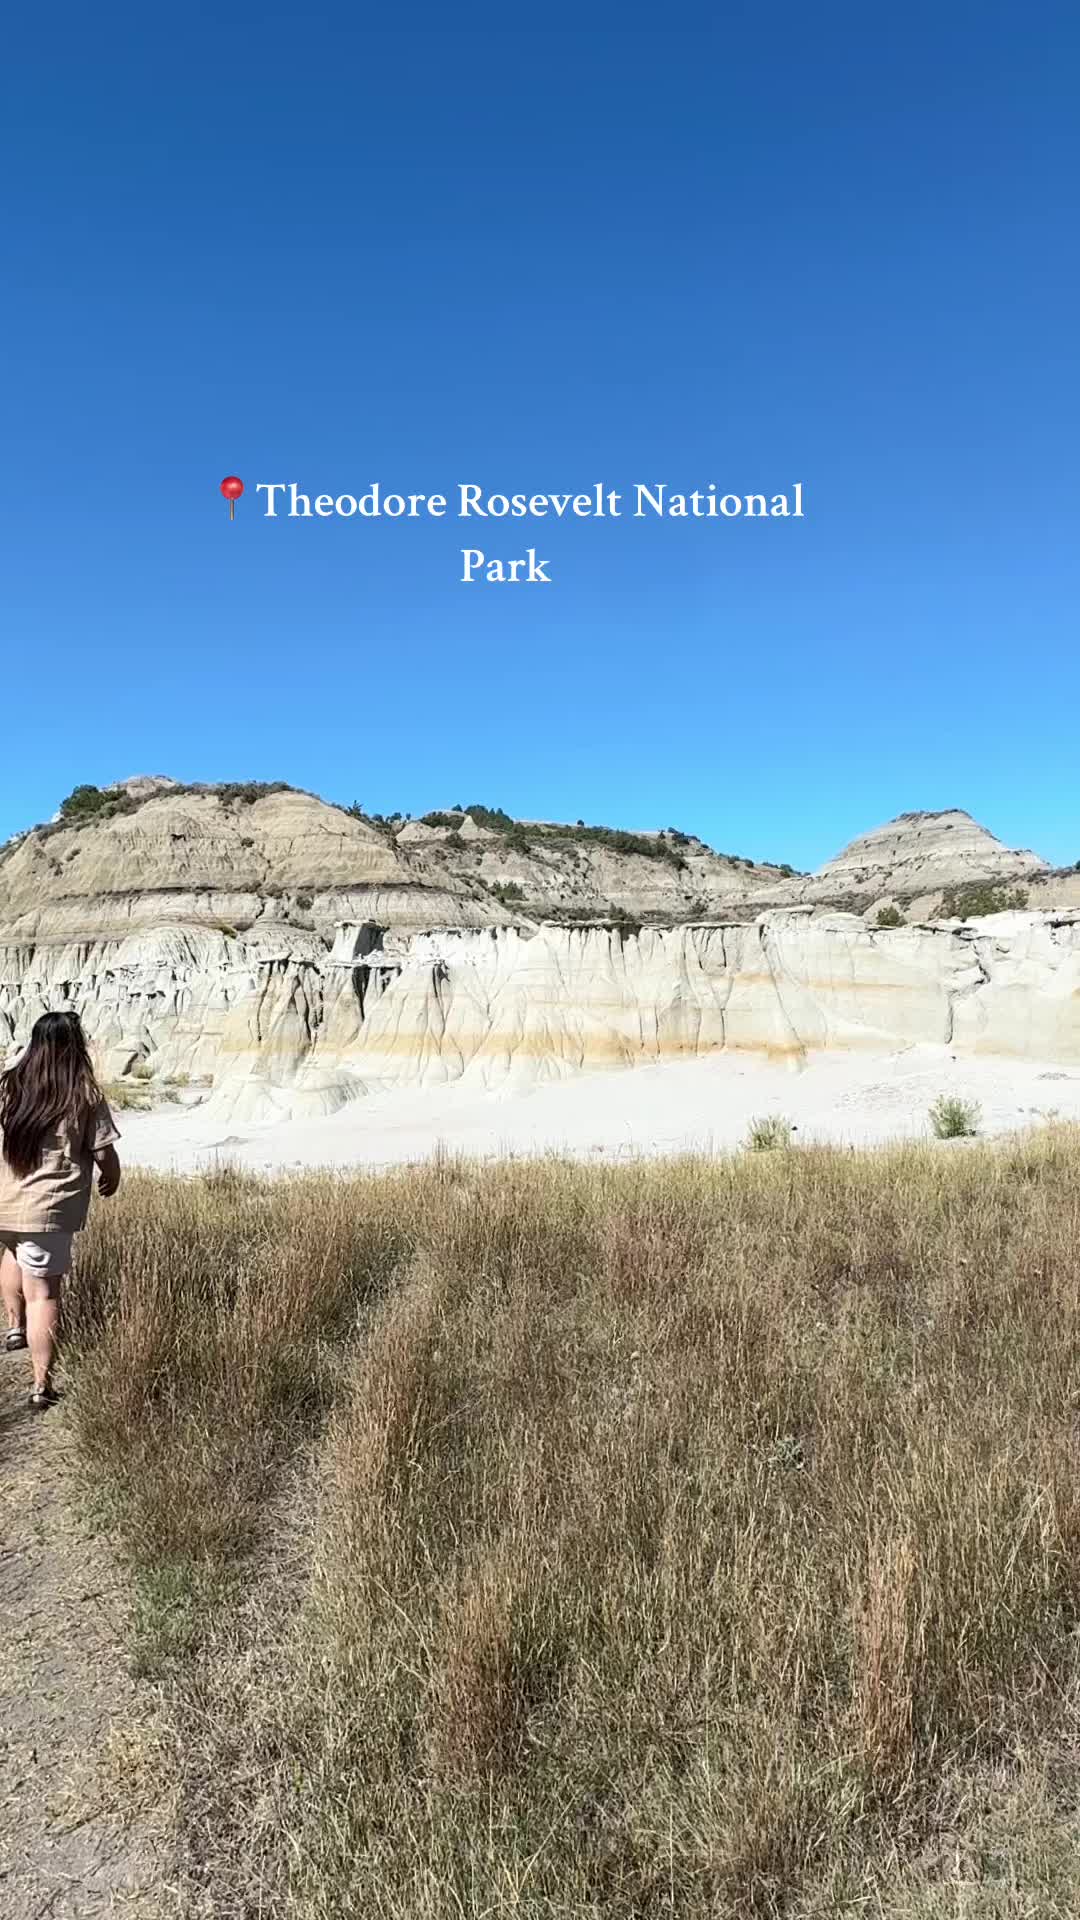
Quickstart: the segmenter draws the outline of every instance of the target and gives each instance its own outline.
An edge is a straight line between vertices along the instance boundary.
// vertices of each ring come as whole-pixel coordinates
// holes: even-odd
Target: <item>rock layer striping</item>
[[[764,914],[753,923],[644,929],[630,936],[612,929],[465,929],[397,935],[370,924],[345,923],[329,952],[315,934],[259,926],[241,936],[210,929],[172,928],[68,947],[21,945],[0,950],[0,1042],[15,1047],[44,1007],[70,1001],[82,1012],[109,1077],[135,1069],[159,1082],[200,1083],[179,1094],[185,1101],[208,1093],[218,1107],[250,1120],[327,1111],[377,1088],[464,1080],[494,1090],[606,1068],[727,1051],[750,1051],[797,1064],[819,1052],[884,1050],[930,1040],[960,1052],[1080,1064],[1080,917],[1017,913],[969,924],[871,930],[855,916],[803,908]]]

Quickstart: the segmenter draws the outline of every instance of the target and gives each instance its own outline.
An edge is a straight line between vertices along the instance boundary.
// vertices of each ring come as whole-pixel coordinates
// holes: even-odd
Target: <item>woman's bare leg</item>
[[[30,1274],[23,1270],[21,1276],[26,1305],[26,1329],[33,1370],[35,1390],[49,1388],[55,1356],[62,1278]]]
[[[23,1324],[24,1300],[22,1273],[12,1253],[5,1249],[0,1257],[0,1291],[9,1329],[21,1329]]]

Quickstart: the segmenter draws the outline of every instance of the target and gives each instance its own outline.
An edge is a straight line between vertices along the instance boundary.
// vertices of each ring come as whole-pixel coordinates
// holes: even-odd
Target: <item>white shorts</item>
[[[0,1230],[0,1247],[12,1253],[21,1269],[28,1275],[44,1278],[58,1278],[67,1274],[71,1264],[73,1235],[72,1231],[52,1230],[29,1235]]]

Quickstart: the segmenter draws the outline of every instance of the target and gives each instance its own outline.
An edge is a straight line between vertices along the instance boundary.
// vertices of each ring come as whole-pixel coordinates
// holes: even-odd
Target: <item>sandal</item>
[[[4,1340],[4,1351],[9,1352],[15,1352],[26,1348],[27,1342],[25,1331],[21,1328],[16,1327],[8,1330]]]
[[[59,1396],[49,1385],[45,1387],[35,1387],[29,1397],[29,1408],[35,1412],[44,1412],[57,1404]]]

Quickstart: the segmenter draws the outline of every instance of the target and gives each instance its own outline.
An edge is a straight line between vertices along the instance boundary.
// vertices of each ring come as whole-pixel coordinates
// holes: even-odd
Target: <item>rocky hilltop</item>
[[[76,791],[51,823],[18,836],[0,852],[0,1051],[17,1047],[43,1008],[70,1002],[85,1014],[108,1077],[185,1101],[206,1098],[248,1119],[332,1108],[375,1087],[474,1078],[486,1086],[702,1052],[751,1049],[797,1061],[818,1050],[882,1048],[925,1038],[962,1049],[1080,1062],[1080,883],[1025,851],[1010,851],[964,813],[909,814],[855,841],[814,876],[717,852],[676,828],[643,835],[562,823],[518,822],[491,808],[456,809],[418,821],[375,818],[282,787],[183,788],[158,776]],[[886,932],[876,921],[882,900],[902,903]],[[985,920],[978,913],[1005,903],[1017,910]],[[960,918],[934,924],[944,903]]]
[[[341,920],[372,921],[398,931],[420,931],[437,925],[636,924],[748,920],[765,908],[809,903],[869,911],[884,899],[905,903],[916,916],[929,916],[951,891],[980,883],[1034,888],[1033,905],[1080,905],[1080,876],[1055,875],[1035,853],[1010,850],[964,812],[908,813],[856,840],[814,875],[716,850],[675,827],[637,834],[579,823],[522,822],[490,807],[456,809],[415,820],[366,815],[287,788],[236,784],[191,789],[157,776],[141,776],[104,791],[77,788],[54,821],[18,836],[0,851],[0,937],[9,943],[99,940],[162,924],[248,930],[292,928],[330,935]]]
[[[293,790],[239,785],[194,790],[143,777],[97,797],[93,788],[47,825],[20,836],[0,853],[0,930],[37,939],[99,937],[164,922],[249,928],[256,924],[331,928],[342,918],[370,918],[402,930],[444,924],[467,926],[556,919],[676,919],[746,913],[783,890],[791,870],[715,853],[694,837],[674,831],[633,835],[602,828],[514,821],[496,809],[432,816],[420,821],[372,818]]]
[[[0,937],[21,942],[101,940],[166,923],[234,929],[314,924],[316,898],[321,918],[374,917],[398,926],[428,926],[434,920],[486,925],[494,916],[494,904],[476,887],[413,857],[392,835],[304,793],[248,787],[190,790],[172,787],[142,796],[125,794],[133,804],[80,809],[19,837],[0,853]]]
[[[1044,879],[1051,873],[1047,862],[1033,852],[1008,848],[962,809],[945,811],[905,813],[853,841],[814,875],[811,896],[834,900],[842,896],[854,896],[857,900],[886,895],[895,900],[909,900],[978,885],[1007,886]]]

